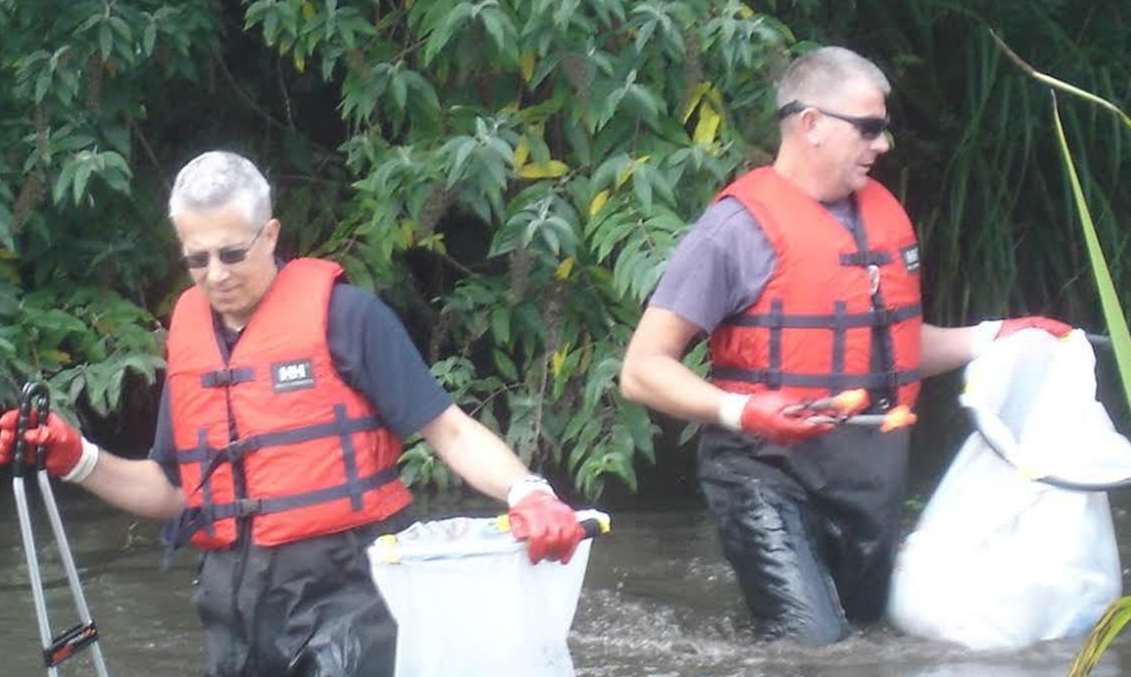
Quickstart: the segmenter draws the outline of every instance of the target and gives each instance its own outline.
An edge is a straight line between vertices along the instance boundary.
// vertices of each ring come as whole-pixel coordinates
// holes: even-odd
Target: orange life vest
[[[858,240],[816,200],[806,195],[769,166],[750,171],[719,193],[736,199],[756,218],[776,254],[775,268],[759,298],[741,313],[726,319],[712,334],[709,341],[713,382],[725,390],[743,393],[777,388],[803,399],[814,399],[852,388],[866,388],[890,402],[913,405],[918,395],[921,321],[918,244],[910,221],[900,204],[884,187],[871,179],[855,196],[862,231]],[[879,355],[872,356],[874,331]]]
[[[382,425],[378,414],[364,396],[344,383],[333,365],[326,337],[330,295],[341,268],[335,263],[313,259],[297,259],[280,270],[226,361],[214,332],[211,305],[196,286],[184,292],[176,304],[169,333],[167,384],[182,488],[188,508],[199,512],[191,542],[204,550],[230,546],[237,537],[236,518],[252,518],[252,541],[265,547],[336,532],[386,518],[411,503],[411,495],[397,478],[395,464],[400,452],[400,441]]]

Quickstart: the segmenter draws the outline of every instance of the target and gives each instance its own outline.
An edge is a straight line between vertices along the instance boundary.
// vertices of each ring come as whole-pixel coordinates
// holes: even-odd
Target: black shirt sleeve
[[[451,398],[435,379],[395,313],[382,301],[368,292],[348,284],[337,284],[332,292],[328,323],[328,341],[335,366],[344,381],[367,397],[390,430],[403,439],[417,432],[452,404]]]
[[[451,396],[436,381],[395,313],[377,297],[353,285],[337,284],[332,292],[328,320],[327,338],[334,365],[345,383],[363,394],[374,406],[386,426],[402,439],[417,432],[452,404]],[[180,485],[167,386],[162,393],[154,441],[148,457],[159,463],[170,481],[176,486]]]
[[[175,486],[180,486],[180,476],[176,461],[176,451],[169,405],[168,385],[166,384],[162,389],[153,445],[149,453],[149,458],[157,462],[171,483]]]

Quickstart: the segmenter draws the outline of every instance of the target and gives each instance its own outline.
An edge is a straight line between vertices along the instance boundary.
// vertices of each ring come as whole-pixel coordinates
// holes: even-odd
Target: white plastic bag
[[[368,550],[373,576],[398,625],[396,673],[398,677],[466,677],[489,675],[496,677],[571,677],[575,674],[566,641],[576,608],[592,540],[582,540],[568,565],[546,561],[533,566],[529,561],[526,546],[500,527],[497,519],[460,517],[412,525],[392,538],[381,537]],[[607,521],[607,516],[585,510],[578,513],[579,520],[599,516]]]
[[[1009,461],[994,452],[978,429],[965,442],[896,558],[887,611],[893,625],[909,634],[959,643],[973,649],[1014,649],[1038,641],[1086,633],[1121,591],[1121,568],[1106,494],[1062,489],[1032,479],[1042,477],[1066,479],[1070,483],[1098,484],[1131,478],[1131,444],[1116,432],[1101,404],[1095,400],[1094,354],[1081,331],[1061,341],[1041,331],[1024,331],[999,341],[967,367],[963,403]]]

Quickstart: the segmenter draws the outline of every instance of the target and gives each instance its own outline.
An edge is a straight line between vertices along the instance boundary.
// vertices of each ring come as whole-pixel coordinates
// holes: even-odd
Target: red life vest
[[[184,292],[176,304],[169,333],[167,382],[182,490],[189,510],[197,510],[192,543],[205,550],[230,546],[237,537],[236,518],[252,517],[252,538],[257,545],[270,546],[341,531],[386,518],[411,503],[411,495],[397,478],[395,464],[400,452],[399,440],[382,426],[378,414],[364,396],[344,383],[334,367],[326,337],[330,295],[341,268],[333,262],[298,258],[280,270],[227,360],[214,333],[211,307],[205,295],[196,286]]]
[[[893,195],[872,179],[855,196],[863,232],[856,237],[815,200],[805,194],[769,166],[750,171],[725,188],[718,197],[735,197],[757,220],[776,254],[776,266],[759,298],[741,313],[726,319],[712,334],[709,341],[713,382],[728,391],[749,393],[778,388],[801,399],[815,399],[856,387],[869,389],[873,396],[912,406],[918,394],[921,322],[918,244],[908,217]],[[871,355],[875,344],[880,354]]]

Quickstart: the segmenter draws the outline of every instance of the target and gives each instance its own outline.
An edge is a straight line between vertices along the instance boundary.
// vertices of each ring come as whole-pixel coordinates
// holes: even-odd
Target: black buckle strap
[[[263,511],[263,499],[259,498],[245,498],[234,501],[233,515],[237,518],[245,518],[259,513]]]
[[[921,315],[921,304],[911,304],[892,308],[887,307],[857,313],[835,314],[776,314],[772,312],[764,314],[746,314],[734,316],[725,319],[722,324],[738,327],[744,327],[804,329],[830,329],[842,326],[846,328],[871,327],[884,327]]]
[[[253,368],[225,368],[201,374],[201,387],[208,388],[225,387],[255,380],[255,373]]]
[[[268,498],[245,498],[226,503],[186,508],[176,520],[166,525],[162,532],[162,539],[166,544],[166,551],[162,566],[167,566],[174,551],[191,540],[192,535],[218,521],[229,518],[245,518],[255,515],[271,514],[350,497],[359,491],[372,491],[397,479],[399,474],[395,465],[357,480],[307,492]]]
[[[873,265],[885,265],[891,262],[891,255],[888,251],[880,250],[864,250],[853,252],[840,254],[840,262],[842,266],[846,266],[867,267]]]
[[[764,384],[771,388],[790,387],[823,388],[835,391],[858,388],[873,390],[884,388],[893,389],[919,381],[921,377],[918,369],[899,371],[874,372],[859,374],[804,373],[773,371],[766,369],[746,369],[725,366],[712,368],[710,375],[711,379],[717,380]]]

